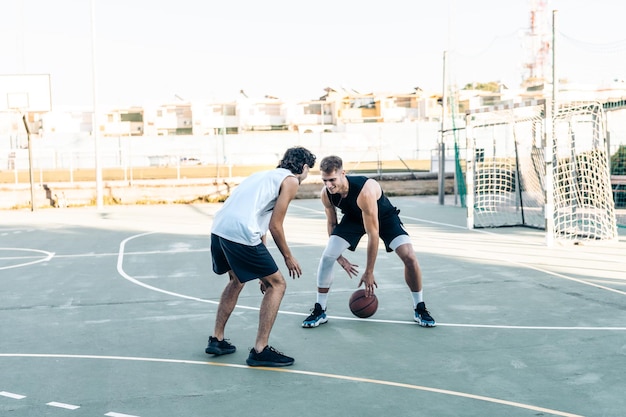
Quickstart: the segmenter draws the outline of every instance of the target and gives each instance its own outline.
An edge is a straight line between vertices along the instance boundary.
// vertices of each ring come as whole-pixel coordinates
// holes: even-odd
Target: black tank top
[[[349,188],[348,195],[343,199],[339,193],[332,194],[326,190],[328,196],[332,204],[340,209],[344,217],[352,221],[363,222],[362,215],[362,211],[357,204],[357,199],[364,185],[369,178],[365,176],[350,175],[346,177],[349,184]],[[382,192],[381,197],[377,200],[378,210],[378,216],[379,220],[383,220],[388,217],[399,213],[399,211]]]

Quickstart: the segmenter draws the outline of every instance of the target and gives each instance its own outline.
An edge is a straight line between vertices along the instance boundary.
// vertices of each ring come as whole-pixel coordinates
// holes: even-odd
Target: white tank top
[[[267,233],[271,216],[283,181],[287,176],[295,176],[288,169],[277,168],[273,170],[255,173],[245,179],[238,185],[215,215],[211,232],[228,240],[247,245],[257,245],[261,243],[261,238]]]

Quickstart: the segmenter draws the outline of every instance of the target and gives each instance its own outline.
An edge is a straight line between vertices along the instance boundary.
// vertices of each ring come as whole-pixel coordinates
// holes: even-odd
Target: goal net
[[[574,241],[614,239],[617,235],[617,230],[610,179],[606,137],[605,119],[602,107],[599,103],[566,103],[553,110],[545,99],[472,111],[467,114],[466,126],[468,151],[467,174],[468,228],[523,226],[546,230],[548,240]]]

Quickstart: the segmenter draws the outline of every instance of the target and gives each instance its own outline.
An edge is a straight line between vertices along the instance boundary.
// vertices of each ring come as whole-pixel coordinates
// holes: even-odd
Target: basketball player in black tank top
[[[326,307],[329,292],[333,279],[334,262],[337,261],[350,277],[358,275],[357,265],[351,263],[342,254],[347,249],[354,251],[363,235],[368,234],[367,255],[366,265],[358,286],[364,285],[367,294],[372,295],[377,284],[374,275],[374,268],[379,247],[379,240],[383,241],[387,252],[395,251],[404,264],[405,281],[411,292],[413,300],[414,319],[421,327],[433,327],[437,324],[428,311],[423,300],[421,271],[408,234],[404,228],[399,217],[399,211],[384,194],[378,182],[364,176],[347,176],[343,168],[342,160],[337,156],[327,156],[320,163],[321,177],[325,186],[321,193],[321,200],[324,206],[327,220],[327,227],[330,238],[319,263],[317,275],[317,300],[310,316],[304,320],[302,326],[306,328],[316,327],[327,322]],[[337,209],[341,210],[343,217],[338,221]]]

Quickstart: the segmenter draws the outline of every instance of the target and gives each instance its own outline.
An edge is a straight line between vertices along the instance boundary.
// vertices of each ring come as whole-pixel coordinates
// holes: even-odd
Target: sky
[[[3,91],[2,74],[50,74],[52,108],[92,106],[94,102],[121,107],[179,100],[236,100],[241,89],[250,97],[274,96],[286,100],[312,100],[322,96],[326,87],[351,89],[361,93],[379,92],[410,93],[417,87],[428,92],[441,92],[444,85],[497,81],[517,89],[527,71],[530,22],[531,0],[320,0],[313,2],[282,0],[13,0],[0,3],[0,95]],[[624,4],[614,0],[535,0],[544,6],[546,21],[536,29],[551,37],[552,10],[556,10],[556,69],[558,77],[581,83],[607,83],[615,79],[626,79],[626,32],[622,31]],[[444,51],[447,57],[444,76]]]

